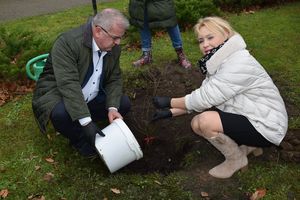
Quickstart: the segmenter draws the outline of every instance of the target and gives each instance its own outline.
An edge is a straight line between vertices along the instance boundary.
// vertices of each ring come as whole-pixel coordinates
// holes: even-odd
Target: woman
[[[151,29],[156,28],[166,28],[170,37],[173,46],[178,58],[178,62],[182,67],[186,68],[190,68],[191,64],[187,58],[183,51],[183,46],[179,27],[177,23],[175,8],[173,0],[130,0],[129,5],[130,23],[135,26],[139,28],[141,38],[142,48],[142,56],[137,60],[133,62],[133,66],[137,67],[149,64],[152,62],[152,55],[151,51],[152,47],[152,42]]]
[[[252,152],[255,153],[262,153],[260,147],[268,147],[274,144],[278,146],[286,134],[288,123],[287,114],[283,100],[277,88],[270,77],[264,69],[249,52],[243,39],[239,34],[235,32],[228,22],[218,17],[206,17],[198,21],[194,28],[196,34],[199,42],[199,47],[204,56],[198,63],[200,68],[206,77],[200,88],[185,96],[180,98],[160,97],[154,97],[153,100],[154,105],[161,110],[157,111],[154,116],[154,120],[176,116],[194,111],[201,112],[192,119],[191,126],[195,133],[205,138],[225,156],[225,161],[208,172],[213,176],[219,178],[229,178],[238,170],[246,166],[248,163],[247,155]]]

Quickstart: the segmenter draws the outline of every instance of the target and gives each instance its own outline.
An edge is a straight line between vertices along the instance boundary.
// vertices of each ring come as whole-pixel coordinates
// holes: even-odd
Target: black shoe
[[[72,145],[80,154],[81,155],[84,157],[94,157],[98,155],[98,154],[95,148],[94,149],[91,145],[84,141],[81,141],[76,144],[72,144]]]

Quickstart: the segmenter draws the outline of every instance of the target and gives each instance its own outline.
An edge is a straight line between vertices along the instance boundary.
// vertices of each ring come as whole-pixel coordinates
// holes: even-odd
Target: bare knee
[[[205,113],[202,113],[198,115],[193,118],[191,122],[191,126],[193,131],[198,135],[205,137],[206,134],[208,130],[207,123],[206,123],[208,120]]]
[[[194,132],[195,134],[196,132],[196,134],[201,136],[201,127],[200,123],[201,123],[200,115],[198,115],[194,117],[193,118],[191,122],[191,127]]]
[[[206,138],[210,138],[216,136],[218,132],[223,132],[220,118],[218,113],[214,111],[206,111],[196,116],[192,119],[191,124],[192,129],[196,134]]]

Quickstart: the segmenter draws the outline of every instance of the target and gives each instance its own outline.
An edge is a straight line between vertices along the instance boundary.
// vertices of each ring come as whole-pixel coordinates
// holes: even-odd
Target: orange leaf
[[[202,190],[201,195],[203,197],[208,197],[210,195],[206,192],[203,192]]]
[[[111,188],[111,191],[116,194],[120,194],[120,190],[116,188]]]
[[[258,200],[262,198],[266,195],[266,189],[264,188],[259,188],[261,189],[256,189],[256,191],[254,192],[250,198],[250,200]]]
[[[0,191],[0,197],[2,198],[6,198],[7,197],[9,193],[7,189],[4,189]]]

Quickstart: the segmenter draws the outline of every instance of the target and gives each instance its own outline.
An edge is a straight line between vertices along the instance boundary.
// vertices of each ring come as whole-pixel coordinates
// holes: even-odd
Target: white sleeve
[[[250,87],[253,82],[258,78],[251,75],[251,72],[242,68],[248,66],[242,65],[236,66],[224,66],[215,74],[208,77],[204,80],[200,88],[197,89],[191,93],[185,96],[185,102],[187,110],[192,110],[200,112],[213,106],[217,106],[232,98],[238,94],[243,92],[246,89]]]
[[[91,122],[92,121],[91,117],[87,117],[79,119],[79,124],[80,122],[81,126],[85,126]]]

